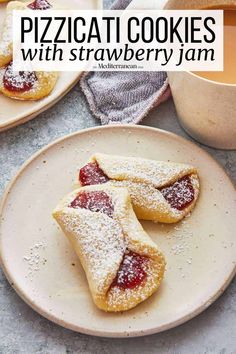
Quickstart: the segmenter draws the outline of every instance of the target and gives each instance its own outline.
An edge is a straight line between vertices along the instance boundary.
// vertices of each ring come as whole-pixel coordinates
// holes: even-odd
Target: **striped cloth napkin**
[[[122,71],[118,72],[114,71],[106,71],[102,72],[88,72],[83,75],[80,82],[81,87],[86,97],[91,110],[95,117],[101,120],[101,124],[122,124],[120,123],[136,124],[140,122],[148,113],[152,109],[170,97],[170,91],[167,76],[165,72],[132,72]],[[118,0],[113,4],[112,9],[125,9],[132,0]]]

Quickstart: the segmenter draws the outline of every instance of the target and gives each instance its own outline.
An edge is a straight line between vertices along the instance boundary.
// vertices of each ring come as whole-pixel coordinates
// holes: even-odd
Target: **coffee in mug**
[[[203,10],[215,10],[217,9],[224,10],[224,70],[222,71],[193,72],[197,75],[206,79],[222,83],[231,84],[236,84],[236,6],[218,6],[216,7],[208,7]]]

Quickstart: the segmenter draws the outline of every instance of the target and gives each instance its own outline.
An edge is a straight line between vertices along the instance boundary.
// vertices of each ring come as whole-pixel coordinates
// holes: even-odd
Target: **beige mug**
[[[211,81],[196,75],[191,72],[168,72],[169,82],[180,123],[187,133],[200,142],[209,146],[221,149],[236,149],[236,84],[227,84]],[[195,9],[217,5],[236,5],[236,0],[169,0],[164,9]]]

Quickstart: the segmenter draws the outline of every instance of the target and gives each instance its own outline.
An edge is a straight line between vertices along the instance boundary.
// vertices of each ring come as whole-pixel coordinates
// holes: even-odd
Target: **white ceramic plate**
[[[21,101],[12,99],[4,96],[0,93],[0,131],[2,131],[23,123],[35,117],[39,114],[45,110],[49,108],[65,95],[78,81],[81,74],[81,72],[59,72],[59,78],[55,87],[50,95],[43,99],[38,101]],[[72,0],[68,1],[62,0],[51,0],[51,3],[55,4],[59,8],[86,9],[95,9],[100,7],[102,0]],[[5,12],[6,3],[0,5],[0,28],[2,28],[2,23],[4,18]],[[29,2],[30,0],[26,1]]]
[[[85,130],[66,137],[48,146],[33,157],[25,164],[10,185],[3,199],[1,212],[2,216],[0,245],[3,269],[11,284],[21,297],[40,314],[61,325],[80,332],[102,336],[112,336],[116,337],[137,336],[154,333],[176,326],[195,316],[206,308],[223,292],[235,273],[235,237],[236,221],[235,214],[236,202],[234,187],[223,169],[203,150],[186,140],[170,133],[156,129],[138,126],[109,126]],[[143,222],[143,226],[164,253],[167,261],[167,268],[164,280],[158,292],[142,304],[127,312],[116,314],[109,314],[98,310],[92,302],[86,279],[79,262],[71,246],[52,218],[51,212],[61,198],[71,190],[79,168],[85,164],[90,155],[97,151],[101,152],[163,160],[168,160],[193,164],[198,168],[201,181],[201,195],[192,215],[182,222],[172,225],[163,225],[150,222]]]

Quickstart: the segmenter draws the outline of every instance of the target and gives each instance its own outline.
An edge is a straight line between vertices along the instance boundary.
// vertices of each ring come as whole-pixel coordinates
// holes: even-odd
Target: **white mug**
[[[222,149],[236,149],[236,84],[226,84],[212,81],[198,76],[191,72],[168,72],[169,82],[180,123],[187,133],[200,142],[209,146]],[[194,9],[218,5],[236,5],[236,0],[169,0],[164,8],[169,9]]]

